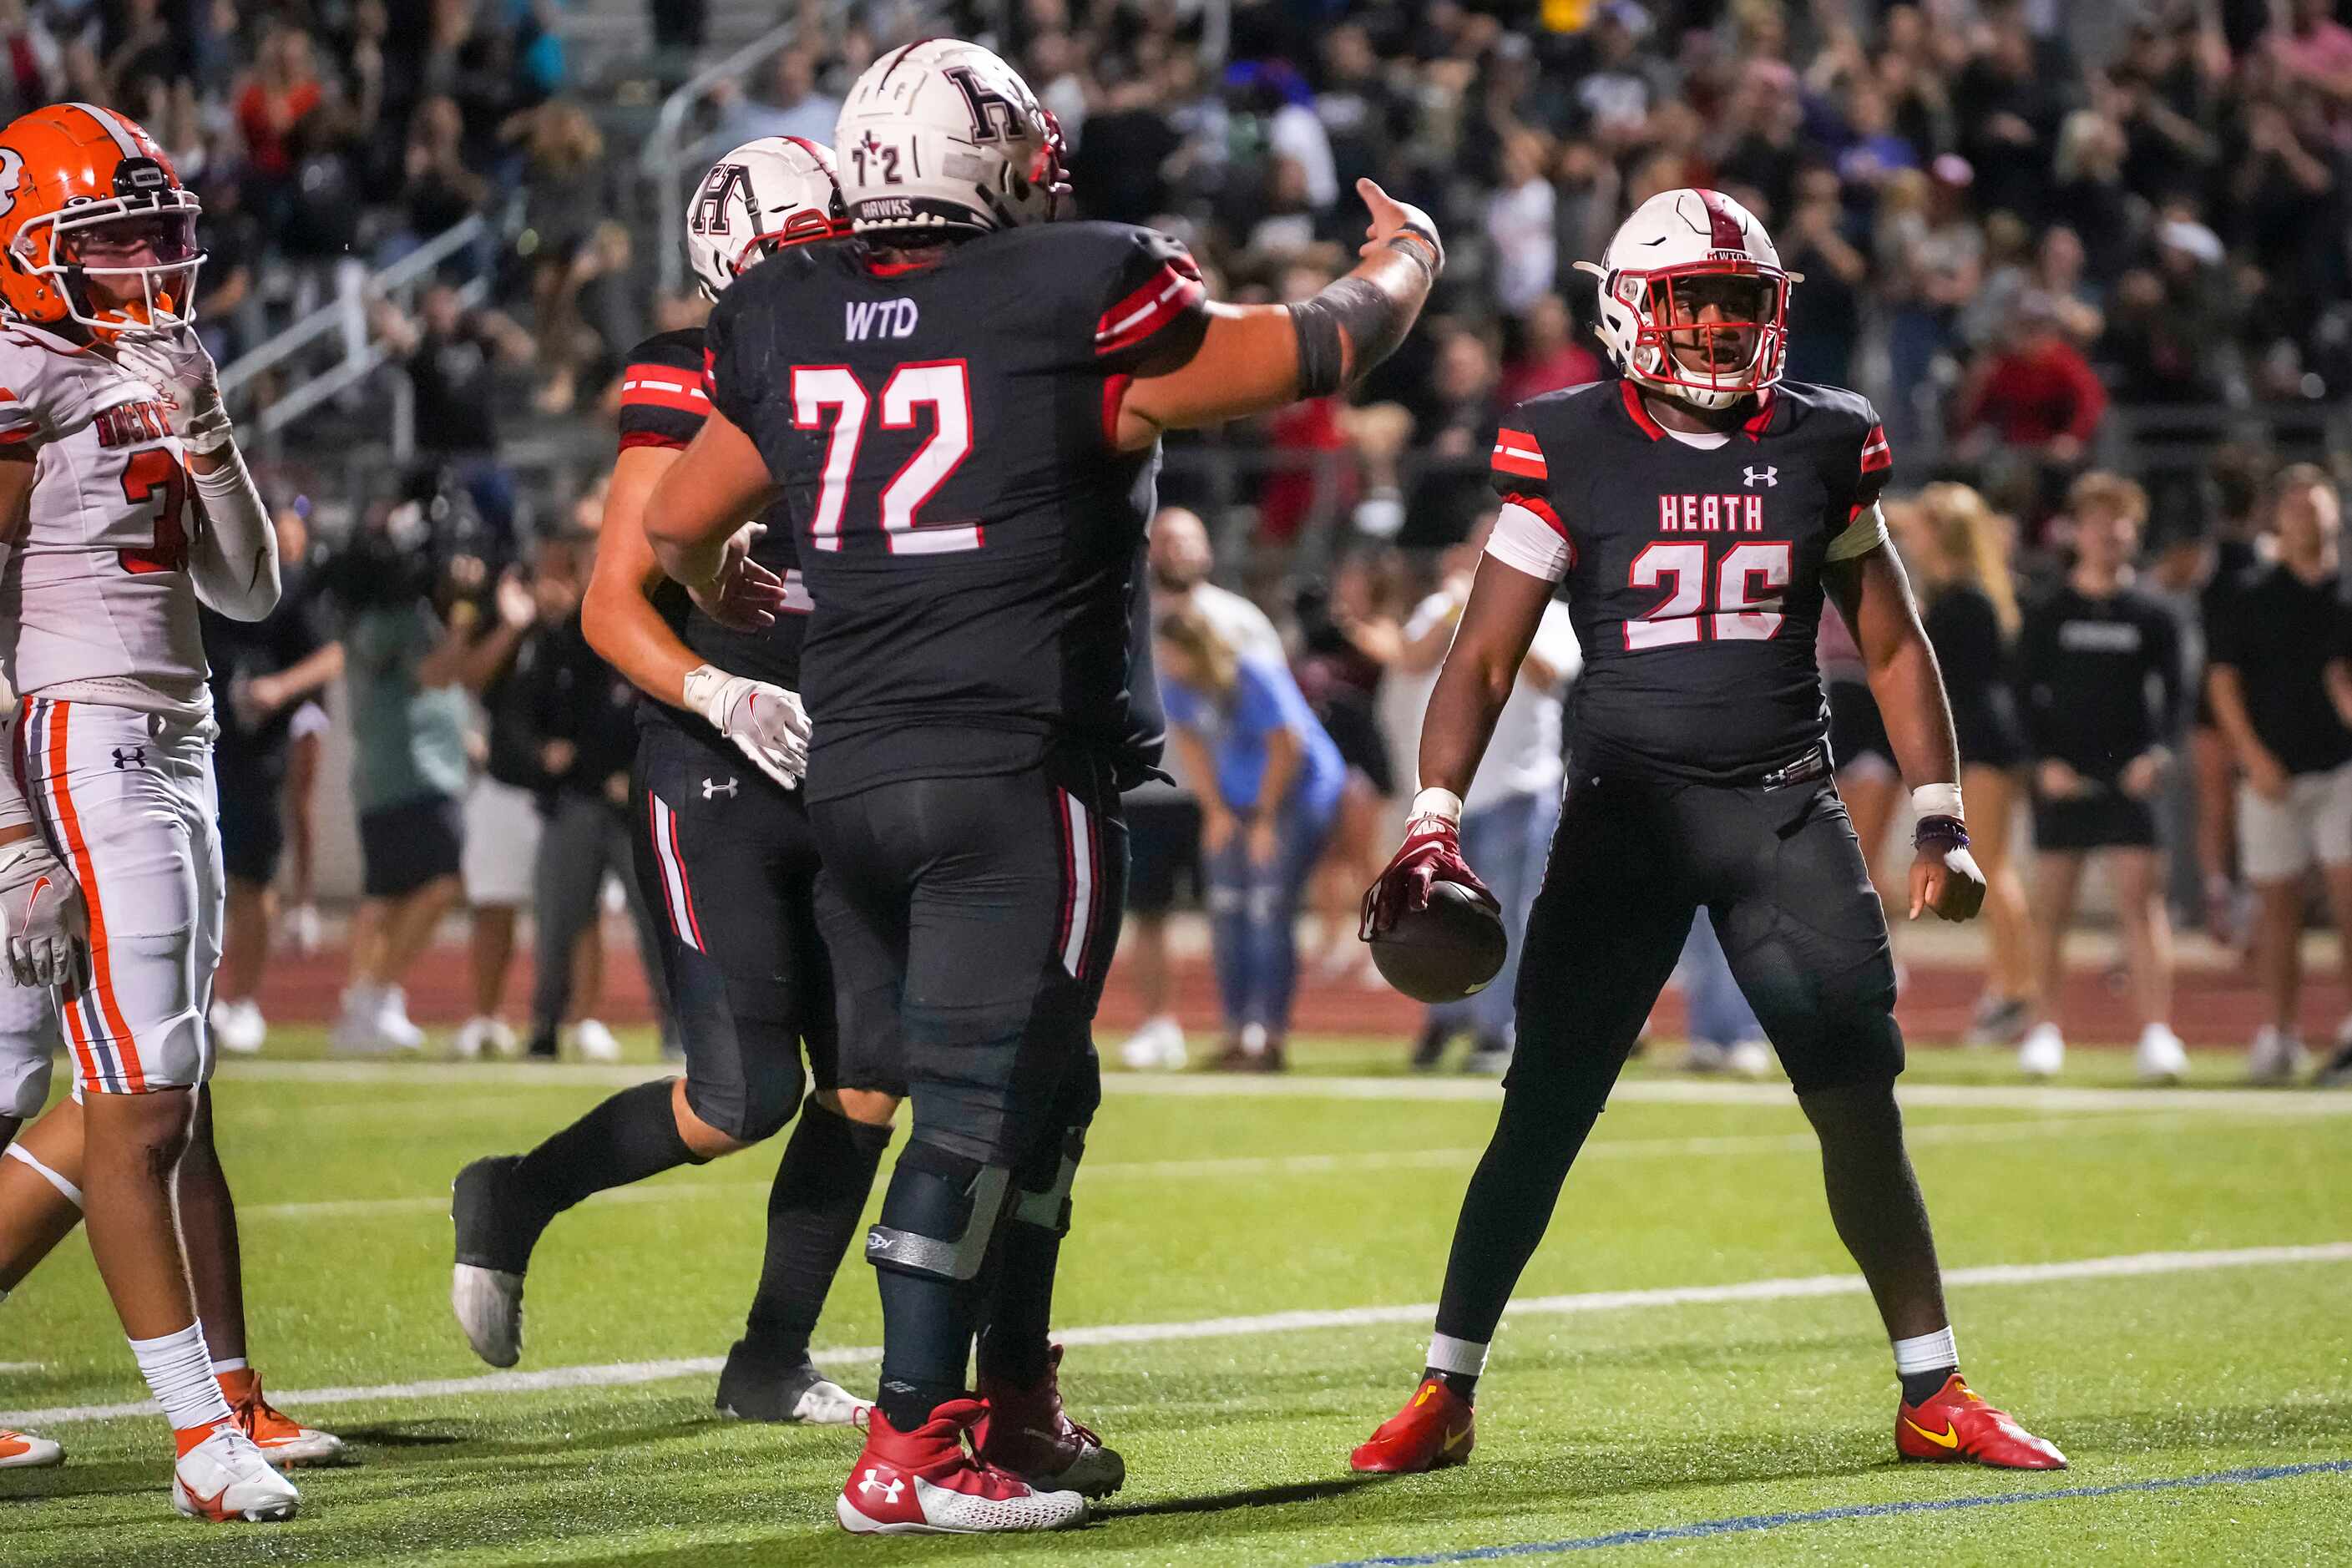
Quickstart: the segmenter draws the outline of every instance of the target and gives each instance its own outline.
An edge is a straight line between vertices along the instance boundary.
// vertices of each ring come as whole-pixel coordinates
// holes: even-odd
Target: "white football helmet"
[[[1064,142],[1057,122],[1019,75],[1001,58],[973,43],[929,38],[878,58],[852,87],[838,120],[835,142],[842,158],[842,184],[855,230],[992,230],[1054,220],[1067,193]]]
[[[689,265],[706,299],[715,300],[734,279],[760,259],[788,247],[846,233],[846,211],[829,150],[801,137],[761,137],[735,148],[717,162],[698,186],[686,213],[685,241]]]
[[[1780,381],[1785,356],[1787,307],[1791,286],[1801,279],[1780,267],[1776,247],[1759,221],[1739,203],[1717,191],[1681,187],[1650,197],[1627,218],[1612,238],[1601,265],[1576,263],[1600,277],[1598,331],[1625,377],[1701,409],[1723,410]],[[1753,332],[1753,342],[1742,355],[1734,339],[1717,352],[1717,333]],[[1711,305],[1719,313],[1714,321],[1697,319]]]

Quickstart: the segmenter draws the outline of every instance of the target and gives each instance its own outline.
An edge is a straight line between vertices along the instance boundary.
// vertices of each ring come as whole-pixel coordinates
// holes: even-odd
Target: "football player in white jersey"
[[[221,1278],[219,1251],[235,1247],[225,1185],[195,1178],[184,1237],[173,1203],[182,1168],[210,1164],[206,1009],[218,951],[223,894],[210,758],[213,733],[196,604],[253,620],[275,605],[280,584],[273,532],[223,410],[214,367],[189,327],[201,253],[194,232],[198,205],[147,132],[105,108],[76,102],[39,109],[0,130],[0,533],[10,548],[0,578],[0,669],[16,692],[11,777],[0,788],[0,920],[11,976],[19,986],[52,987],[79,1083],[82,1179],[92,1252],[142,1371],[175,1433],[174,1506],[191,1516],[258,1521],[291,1518],[299,1500],[233,1411],[199,1317],[193,1254]]]

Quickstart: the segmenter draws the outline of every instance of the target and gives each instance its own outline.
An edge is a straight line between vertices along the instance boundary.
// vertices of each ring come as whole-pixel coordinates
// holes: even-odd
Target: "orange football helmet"
[[[57,103],[21,115],[0,131],[0,300],[9,315],[37,324],[78,323],[103,340],[126,330],[177,328],[194,320],[197,272],[205,256],[194,236],[200,201],[181,184],[164,151],[145,130],[126,117],[95,104]],[[110,299],[92,299],[91,281],[101,280]]]

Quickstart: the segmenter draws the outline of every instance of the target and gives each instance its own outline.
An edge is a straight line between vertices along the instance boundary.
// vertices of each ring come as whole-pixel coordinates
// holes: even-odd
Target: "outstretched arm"
[[[1910,916],[1930,908],[1946,920],[1971,919],[1981,905],[1986,884],[1968,854],[1954,729],[1940,673],[1899,560],[1884,545],[1823,565],[1824,582],[1855,636],[1867,668],[1869,682],[1904,778],[1911,784],[1921,819],[1910,881]]]
[[[1416,319],[1444,258],[1434,226],[1419,209],[1392,200],[1367,178],[1357,184],[1372,217],[1358,267],[1309,300],[1294,306],[1207,306],[1208,327],[1195,353],[1182,366],[1136,380],[1124,394],[1115,426],[1116,445],[1125,452],[1146,449],[1166,430],[1217,424],[1351,387],[1398,347]]]

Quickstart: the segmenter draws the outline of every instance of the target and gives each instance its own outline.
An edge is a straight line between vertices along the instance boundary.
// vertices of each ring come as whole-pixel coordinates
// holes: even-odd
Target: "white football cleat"
[[[2300,1037],[2268,1024],[2259,1028],[2249,1055],[2248,1078],[2256,1084],[2289,1084],[2300,1077],[2307,1063],[2308,1054]]]
[[[584,1018],[576,1023],[572,1030],[572,1045],[583,1060],[595,1063],[612,1063],[621,1060],[622,1048],[617,1039],[604,1024],[593,1018]]]
[[[2019,1050],[2019,1068],[2028,1077],[2041,1079],[2053,1078],[2063,1069],[2065,1051],[2063,1036],[2054,1023],[2045,1021],[2034,1025],[2025,1035]]]
[[[2151,1023],[2143,1029],[2135,1050],[2135,1067],[2139,1079],[2151,1082],[2178,1083],[2189,1076],[2189,1063],[2183,1043],[2170,1027],[2161,1023]]]
[[[215,999],[210,1011],[210,1023],[214,1038],[223,1050],[234,1055],[253,1055],[262,1050],[267,1036],[267,1024],[256,1002],[248,997],[241,1001]]]
[[[43,1468],[62,1464],[65,1456],[62,1447],[56,1442],[26,1432],[0,1428],[0,1468]]]
[[[268,1461],[259,1447],[235,1423],[223,1423],[176,1461],[173,1491],[173,1506],[184,1515],[217,1521],[276,1522],[292,1519],[299,1510],[299,1493]]]

